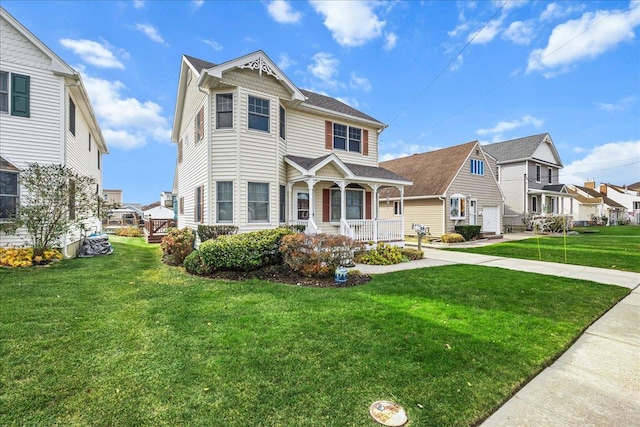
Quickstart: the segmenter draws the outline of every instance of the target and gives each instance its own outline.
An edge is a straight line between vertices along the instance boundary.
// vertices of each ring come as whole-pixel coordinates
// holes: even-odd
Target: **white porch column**
[[[347,184],[345,181],[336,181],[335,183],[339,186],[341,195],[340,225],[339,228],[341,235],[346,235],[346,231],[344,226],[346,219],[346,191],[345,191]]]
[[[297,216],[298,215],[294,216],[294,205],[296,205],[295,209],[297,210],[297,200],[294,200],[293,187],[293,183],[289,182],[287,184],[287,197],[289,201],[288,218],[288,223],[291,224],[296,218],[297,220]]]
[[[312,225],[313,231],[314,233],[318,231],[317,225],[315,221],[315,197],[314,186],[319,180],[309,178],[304,181],[308,184],[309,198],[309,225]],[[309,226],[306,228],[309,229]]]
[[[399,186],[398,188],[400,192],[400,199],[401,219],[401,237],[404,242],[404,234],[405,220],[404,213],[405,215],[404,201],[403,196],[404,198],[404,186]]]
[[[373,239],[374,243],[378,243],[378,223],[377,219],[378,215],[378,190],[381,186],[377,184],[369,184],[372,189],[372,205],[371,209],[372,211],[373,231]]]

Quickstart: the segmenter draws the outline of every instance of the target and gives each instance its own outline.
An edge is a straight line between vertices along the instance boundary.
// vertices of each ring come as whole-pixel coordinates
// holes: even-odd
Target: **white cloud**
[[[198,9],[204,4],[204,0],[193,0],[192,2],[193,8],[197,10]]]
[[[224,47],[214,40],[204,39],[200,39],[202,42],[208,45],[214,49],[214,50],[219,51],[223,49],[223,48]]]
[[[146,3],[142,0],[134,0],[133,2],[134,8],[139,9],[140,9],[144,8],[145,4]]]
[[[283,24],[295,24],[300,22],[302,18],[302,13],[298,11],[293,10],[289,2],[284,0],[273,0],[268,4],[267,9],[270,16],[277,22]]]
[[[123,93],[126,89],[125,85],[119,81],[111,81],[93,77],[83,74],[83,80],[97,116],[108,146],[114,146],[126,150],[136,148],[146,144],[149,139],[161,142],[168,142],[170,138],[170,128],[168,120],[162,116],[162,107],[151,101],[141,102],[135,98],[128,98]],[[113,138],[112,142],[109,137]]]
[[[285,70],[291,66],[297,64],[297,62],[289,58],[287,54],[283,53],[281,55],[280,53],[278,64],[277,64],[280,69],[284,71]]]
[[[375,3],[360,1],[330,1],[312,0],[311,3],[315,10],[325,17],[324,24],[331,33],[333,37],[340,45],[352,47],[357,46],[361,46],[374,39],[378,38],[381,34],[386,22],[380,20],[373,11]]]
[[[598,107],[603,110],[608,111],[622,111],[627,109],[637,101],[637,97],[631,96],[622,99],[615,103],[597,103]]]
[[[447,32],[447,34],[451,37],[455,37],[459,34],[465,32],[469,29],[469,24],[466,22],[462,22],[464,23],[459,24],[455,29]]]
[[[500,32],[502,24],[504,20],[504,14],[500,18],[492,20],[478,32],[475,32],[468,35],[467,40],[473,44],[485,44],[491,42],[496,36]]]
[[[516,43],[516,44],[527,45],[530,43],[534,36],[534,27],[532,21],[513,21],[509,26],[504,32],[502,37],[507,40]]]
[[[352,88],[361,90],[365,92],[369,92],[372,88],[372,86],[370,82],[366,77],[361,77],[359,76],[354,72],[351,73],[350,83],[350,87]]]
[[[385,36],[386,41],[384,47],[383,45],[383,49],[388,51],[394,49],[397,43],[398,36],[394,33],[393,32],[391,33],[387,33]]]
[[[166,44],[164,39],[162,37],[159,32],[156,28],[149,24],[145,24],[135,23],[135,28],[142,32],[150,39],[155,42],[162,44]]]
[[[391,152],[385,153],[380,155],[379,161],[381,162],[409,156],[415,154],[419,154],[427,152],[436,150],[443,147],[429,145],[409,144],[402,141],[397,141],[391,143],[385,144],[385,148],[393,150]]]
[[[479,129],[474,132],[479,135],[484,136],[488,135],[492,137],[492,141],[496,142],[497,141],[504,140],[504,133],[521,127],[530,126],[537,128],[541,126],[544,122],[544,120],[536,118],[530,115],[524,115],[522,118],[510,121],[501,121],[492,128],[483,129]]]
[[[629,10],[600,11],[584,13],[581,18],[568,21],[557,26],[550,35],[547,46],[541,49],[536,49],[530,53],[527,71],[540,71],[566,68],[578,61],[594,58],[622,43],[635,37],[634,28],[640,24],[640,2],[632,2]]]
[[[555,3],[551,3],[547,5],[546,9],[542,13],[539,19],[542,21],[549,21],[559,19],[574,13],[583,11],[585,6],[583,5],[569,5],[568,7],[568,2],[561,4]]]
[[[60,44],[64,47],[71,50],[77,55],[81,57],[83,61],[101,68],[112,68],[125,69],[124,65],[116,58],[109,48],[109,46],[106,46],[95,41],[82,39],[75,40],[71,39],[61,39]]]
[[[308,71],[325,86],[336,88],[338,85],[337,81],[333,78],[337,75],[340,61],[331,54],[326,52],[319,52],[312,57],[313,63],[307,67]]]
[[[560,170],[560,182],[567,184],[584,185],[585,180],[593,180],[621,185],[634,183],[640,180],[640,140],[629,140],[631,141],[613,142],[594,147],[584,158],[572,162]]]

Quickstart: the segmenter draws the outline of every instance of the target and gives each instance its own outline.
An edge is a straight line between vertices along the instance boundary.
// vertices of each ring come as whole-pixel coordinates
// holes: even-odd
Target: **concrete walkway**
[[[440,250],[429,247],[424,249],[425,259],[389,266],[372,266],[357,264],[355,268],[367,274],[377,274],[406,269],[458,264],[471,264],[587,280],[630,288],[632,292],[587,329],[583,335],[555,362],[526,385],[483,423],[482,427],[510,426],[535,427],[578,427],[591,426],[640,427],[640,274],[636,273],[580,266],[516,259]],[[516,236],[505,235],[505,239],[528,238],[532,235],[521,234]],[[505,241],[501,240],[477,242],[475,246]]]

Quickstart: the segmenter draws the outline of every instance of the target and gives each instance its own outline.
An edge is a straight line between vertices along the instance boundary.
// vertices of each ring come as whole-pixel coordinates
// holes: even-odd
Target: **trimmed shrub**
[[[192,274],[197,275],[207,275],[213,272],[204,262],[200,256],[200,252],[197,250],[193,250],[184,260],[183,264],[186,271]]]
[[[115,233],[117,236],[126,237],[140,237],[143,235],[141,231],[138,227],[132,226],[127,226],[129,227],[125,227],[116,229]]]
[[[216,239],[208,240],[200,245],[199,251],[202,261],[210,271],[221,270],[239,270],[246,271],[281,263],[282,259],[279,249],[283,237],[293,232],[283,228],[277,228],[233,235],[220,236]]]
[[[237,233],[238,227],[234,225],[198,225],[197,232],[201,242],[204,242],[208,240],[215,239],[223,235],[232,235]]]
[[[460,243],[465,241],[464,237],[461,235],[457,233],[449,233],[441,236],[441,241],[444,243]]]
[[[477,239],[480,234],[481,226],[475,225],[456,225],[455,228],[456,233],[462,235],[465,241],[469,241]]]
[[[48,264],[54,261],[62,259],[61,253],[55,249],[46,249],[42,255],[34,255],[34,250],[30,247],[23,247],[19,248],[10,246],[5,248],[0,248],[0,266],[9,267],[28,267],[37,264]]]
[[[163,252],[163,261],[170,265],[182,265],[185,259],[194,249],[193,247],[195,239],[193,231],[191,228],[186,227],[181,229],[171,229],[163,238],[160,244],[160,246]]]
[[[356,255],[356,261],[360,263],[372,265],[386,265],[397,264],[404,261],[408,261],[408,258],[403,256],[399,248],[393,245],[390,245],[380,241],[375,248]]]
[[[295,272],[303,276],[312,277],[327,277],[333,275],[338,266],[351,264],[354,254],[362,249],[362,244],[345,236],[321,233],[313,235],[299,234],[291,234],[283,237],[279,251],[283,254],[283,261]]]
[[[409,260],[419,260],[424,258],[424,252],[421,250],[410,248],[399,248],[400,252],[403,256]]]

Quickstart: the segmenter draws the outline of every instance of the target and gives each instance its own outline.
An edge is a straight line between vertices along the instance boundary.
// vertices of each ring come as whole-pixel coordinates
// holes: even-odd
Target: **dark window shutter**
[[[362,140],[363,146],[362,151],[363,155],[368,156],[369,154],[369,147],[368,134],[369,134],[368,130],[364,129],[363,128]]]
[[[322,210],[322,221],[325,222],[330,222],[330,189],[323,189]]]
[[[333,123],[330,121],[325,121],[325,148],[331,150],[333,147]]]
[[[366,192],[365,193],[365,219],[372,219],[372,192],[368,191]]]
[[[11,88],[11,115],[25,117],[30,117],[30,78],[31,77],[17,74],[11,74],[12,85]]]

